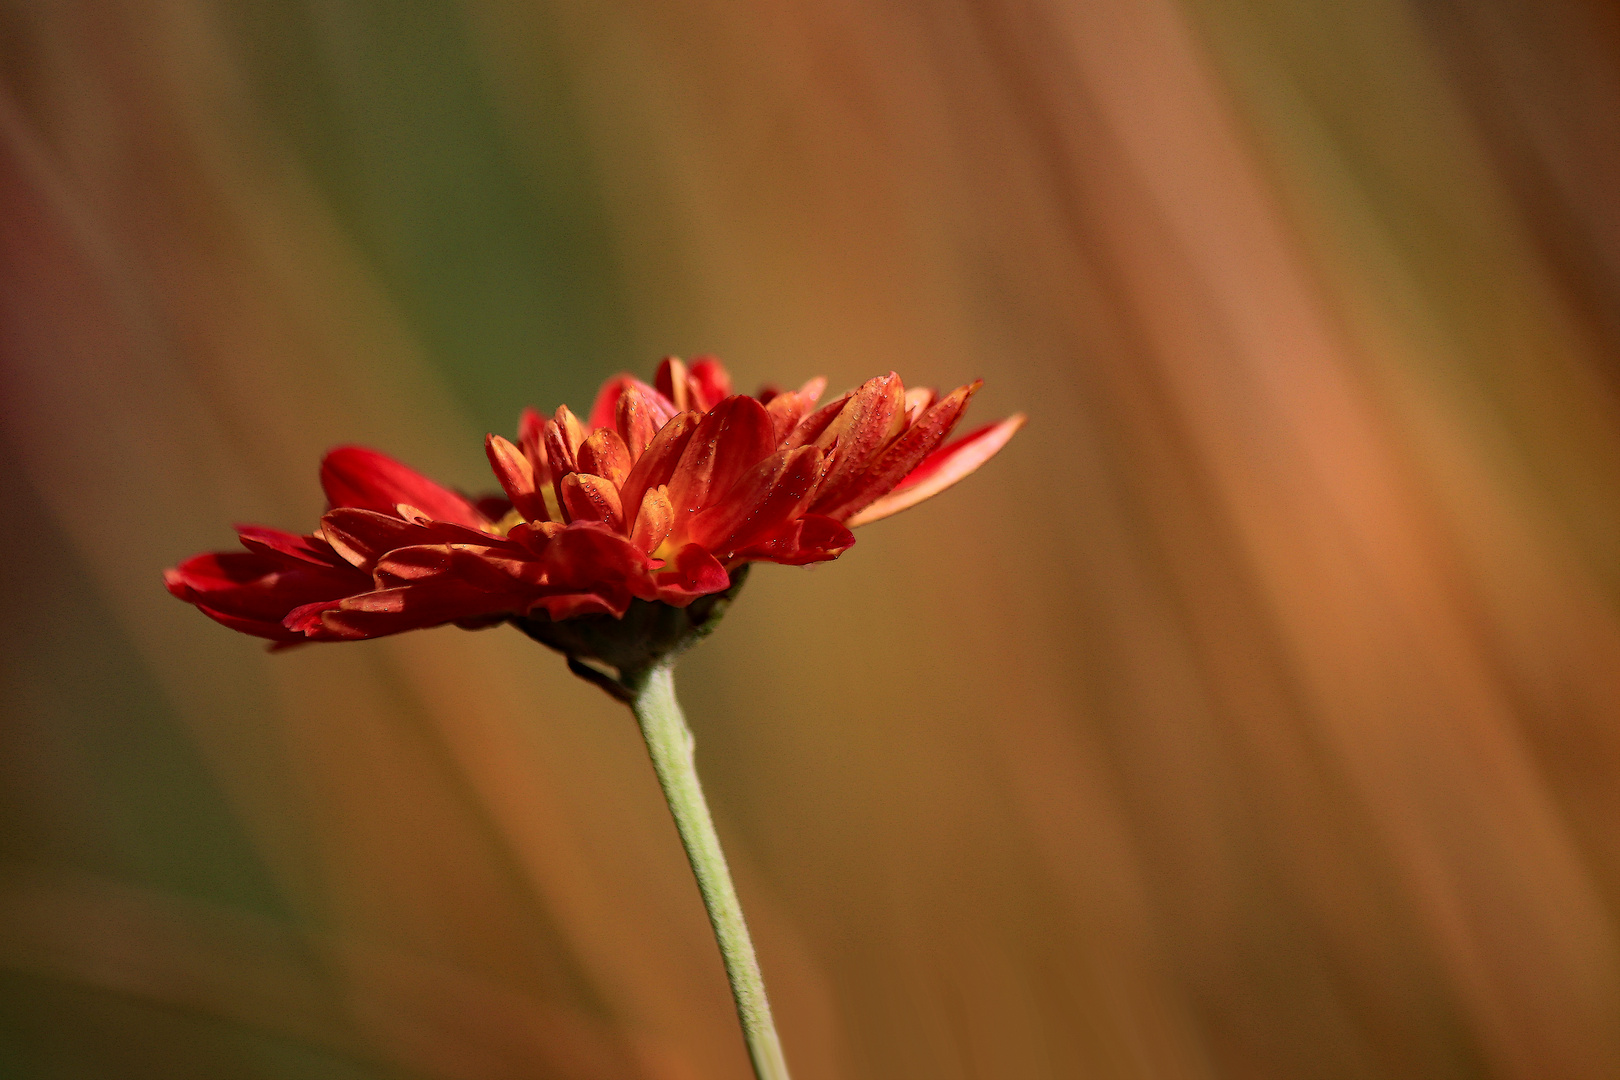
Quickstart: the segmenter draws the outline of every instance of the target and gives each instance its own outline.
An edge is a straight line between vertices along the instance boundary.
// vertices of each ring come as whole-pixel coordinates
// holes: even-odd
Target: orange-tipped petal
[[[593,432],[581,447],[578,454],[579,471],[600,477],[610,482],[616,489],[624,483],[632,464],[631,456],[620,434],[611,427],[603,427]]]
[[[674,522],[674,509],[669,499],[666,488],[661,486],[648,490],[643,498],[631,532],[631,544],[650,554],[657,549],[669,535]]]
[[[622,530],[624,522],[619,492],[609,481],[589,473],[571,473],[561,480],[560,495],[563,506],[572,522],[598,522],[616,531]]]
[[[493,471],[512,505],[527,521],[548,520],[549,516],[543,498],[537,489],[533,466],[525,453],[500,435],[490,434],[486,436],[486,453]]]
[[[638,507],[646,491],[657,486],[668,484],[700,420],[700,415],[694,412],[684,412],[676,416],[663,426],[632,468],[620,491],[623,504]]]
[[[1018,414],[1007,419],[980,429],[936,451],[927,458],[891,492],[850,517],[845,524],[855,527],[876,521],[910,507],[944,490],[971,473],[997,453],[1026,421],[1024,414]]]

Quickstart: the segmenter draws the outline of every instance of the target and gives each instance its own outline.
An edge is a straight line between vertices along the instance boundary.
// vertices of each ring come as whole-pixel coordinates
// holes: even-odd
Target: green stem
[[[693,738],[675,695],[671,663],[662,663],[629,682],[633,695],[630,705],[640,725],[650,756],[693,870],[721,952],[757,1080],[788,1080],[789,1074],[767,1000],[758,963],[720,843],[695,770]]]

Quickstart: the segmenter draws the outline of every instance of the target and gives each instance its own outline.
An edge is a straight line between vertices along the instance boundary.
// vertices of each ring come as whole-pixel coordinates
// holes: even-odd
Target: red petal
[[[646,490],[668,484],[700,420],[699,413],[686,412],[679,414],[666,423],[636,462],[620,491],[622,505],[639,506]]]
[[[661,362],[655,374],[655,388],[670,401],[680,413],[695,408],[690,396],[690,384],[686,367],[678,357],[668,355]]]
[[[607,381],[600,390],[589,415],[588,429],[595,430],[615,426],[621,401],[626,394],[634,391],[652,415],[654,429],[663,424],[678,411],[666,396],[644,382],[627,374],[622,374]]]
[[[377,590],[345,599],[339,606],[320,612],[321,631],[310,636],[344,639],[374,638],[461,620],[516,613],[529,604],[526,596],[520,588],[504,594],[478,590],[453,577],[439,577],[395,588]]]
[[[1026,416],[1019,414],[1000,422],[986,426],[932,453],[889,494],[875,501],[848,519],[847,525],[854,527],[876,521],[910,507],[949,487],[975,470],[998,452],[1025,422]]]
[[[589,414],[588,425],[593,431],[613,425],[619,399],[628,385],[636,380],[626,372],[607,380],[601,387]]]
[[[343,446],[329,452],[321,465],[321,483],[332,508],[353,507],[391,514],[399,503],[407,503],[420,509],[432,518],[476,528],[489,523],[469,500],[425,477],[392,458],[374,450],[356,446]]]
[[[598,522],[617,532],[623,529],[623,512],[618,491],[609,481],[590,473],[572,473],[564,478],[560,486],[562,502],[571,522]]]
[[[704,416],[688,444],[668,484],[670,498],[679,518],[682,512],[703,508],[723,495],[741,476],[769,454],[774,447],[773,426],[764,406],[750,396],[737,395],[726,399]]]
[[[977,380],[956,390],[932,407],[898,439],[893,442],[864,472],[835,492],[825,484],[815,504],[815,511],[842,521],[899,485],[945,438],[954,427],[965,410],[969,400],[983,383]]]
[[[855,537],[844,525],[820,515],[807,515],[789,522],[774,536],[763,539],[733,553],[731,559],[735,561],[765,561],[788,565],[802,565],[836,558],[855,543]]]
[[[329,512],[322,518],[321,533],[338,554],[354,566],[369,570],[381,556],[394,549],[411,546],[448,543],[487,544],[493,539],[491,534],[451,523],[422,519],[414,521],[366,510],[340,508]]]
[[[251,551],[280,554],[299,561],[325,567],[334,565],[337,560],[331,546],[318,536],[303,536],[261,526],[235,525],[235,530],[244,547]]]
[[[615,425],[629,452],[632,461],[638,459],[664,424],[676,414],[674,408],[661,394],[642,383],[636,382],[626,387],[617,404],[615,419]]]
[[[657,573],[654,577],[657,588],[657,599],[676,607],[684,607],[700,596],[723,591],[731,585],[728,573],[709,551],[697,544],[690,544],[681,549],[676,556],[673,567]]]
[[[851,486],[866,469],[874,455],[899,433],[904,419],[904,388],[897,374],[891,372],[888,376],[875,378],[862,385],[836,419],[816,440],[817,445],[829,450],[828,468],[815,504],[815,511],[822,514],[824,506],[843,498]]]
[[[815,491],[824,471],[824,456],[818,447],[808,446],[791,451],[778,451],[742,478],[719,504],[698,514],[690,529],[689,538],[713,551],[723,554],[752,543],[759,538],[773,533],[802,511]]]
[[[674,520],[674,510],[665,488],[661,486],[647,490],[643,499],[631,532],[631,544],[650,554],[662,544],[671,531]]]
[[[712,408],[721,401],[732,394],[732,381],[729,374],[717,358],[707,355],[695,358],[691,363],[688,378],[693,401],[692,407],[705,411]]]
[[[656,562],[626,539],[596,524],[582,523],[573,525],[553,539],[546,550],[544,560],[547,583],[561,592],[602,592],[616,589],[627,589],[644,599],[655,598],[647,572]]]
[[[782,443],[784,448],[791,449],[816,442],[827,428],[839,415],[852,396],[847,393],[828,403],[806,417],[796,426]]]
[[[544,434],[545,420],[534,408],[528,407],[523,410],[520,419],[518,443],[531,464],[537,490],[542,490],[551,483],[552,477],[547,454],[544,445]]]
[[[581,472],[595,475],[606,480],[616,489],[623,483],[632,465],[630,453],[619,433],[610,426],[593,432],[581,447],[578,454],[578,464]]]
[[[532,616],[542,611],[555,621],[584,615],[605,614],[621,619],[633,598],[623,588],[599,593],[590,592],[551,594],[536,599],[526,614]]]
[[[543,521],[549,518],[543,498],[537,489],[532,462],[518,447],[499,435],[489,434],[486,438],[486,454],[496,476],[512,505],[528,521]]]

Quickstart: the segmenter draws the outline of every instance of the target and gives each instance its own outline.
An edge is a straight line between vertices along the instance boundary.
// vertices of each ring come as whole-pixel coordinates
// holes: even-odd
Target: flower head
[[[855,543],[850,528],[896,513],[950,486],[995,454],[1024,422],[1018,415],[944,444],[980,384],[974,381],[942,397],[927,389],[907,390],[892,372],[817,408],[825,380],[817,378],[796,390],[734,396],[725,368],[710,357],[686,365],[673,357],[660,364],[653,386],[624,374],[607,382],[584,422],[564,405],[549,420],[525,410],[515,442],[490,434],[485,449],[502,494],[473,499],[444,487],[377,451],[347,445],[328,453],[320,476],[330,507],[314,534],[297,535],[255,526],[237,526],[244,552],[199,554],[165,573],[168,590],[228,627],[283,643],[371,638],[450,622],[470,628],[511,620],[525,629],[595,616],[621,621],[635,600],[677,609],[729,593],[749,562],[803,565],[835,558]]]

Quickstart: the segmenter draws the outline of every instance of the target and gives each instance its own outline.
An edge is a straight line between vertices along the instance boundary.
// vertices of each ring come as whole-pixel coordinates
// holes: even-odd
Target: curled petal
[[[567,528],[564,524],[553,521],[545,522],[527,522],[518,525],[508,532],[508,539],[520,545],[531,554],[542,555],[553,539]]]
[[[580,448],[578,455],[578,464],[581,472],[595,475],[609,481],[615,489],[622,485],[632,465],[631,455],[624,441],[615,429],[607,427],[594,431]]]
[[[855,543],[855,538],[846,526],[824,516],[811,514],[789,521],[773,535],[761,539],[731,554],[732,561],[762,561],[790,565],[801,565],[835,559]]]
[[[546,550],[544,560],[546,581],[551,592],[603,592],[628,591],[644,599],[652,599],[654,594],[647,571],[657,564],[649,555],[633,545],[626,539],[595,523],[577,523],[556,536]]]
[[[479,529],[489,522],[467,498],[440,485],[381,452],[357,446],[344,446],[328,452],[321,466],[321,484],[332,507],[354,507],[390,514],[399,503],[409,503],[433,518]]]
[[[524,452],[500,435],[490,434],[486,436],[486,453],[493,471],[512,505],[526,520],[548,520],[549,516],[543,497],[537,487],[533,464]]]
[[[592,430],[615,426],[624,396],[633,392],[652,417],[654,430],[678,411],[665,396],[647,384],[627,374],[621,374],[606,382],[601,389],[589,415],[588,427]]]
[[[550,485],[552,476],[547,453],[544,446],[545,419],[534,409],[530,407],[524,409],[520,417],[518,444],[531,464],[537,489],[543,490]]]
[[[708,550],[696,543],[684,547],[677,553],[672,566],[655,574],[656,599],[676,607],[685,607],[700,596],[721,592],[730,586],[730,575]]]
[[[618,490],[607,480],[589,473],[572,473],[563,478],[560,490],[563,504],[571,522],[597,522],[617,531],[623,528],[623,512]]]
[[[301,641],[301,636],[287,630],[281,623],[290,611],[305,604],[333,600],[370,588],[370,577],[334,557],[329,564],[320,565],[275,551],[208,553],[194,557],[165,572],[165,585],[171,594],[198,607],[205,614],[232,629],[279,642]]]
[[[876,521],[910,507],[949,487],[975,470],[999,451],[1024,423],[1026,418],[1022,413],[997,423],[986,426],[930,454],[889,494],[875,501],[848,519],[847,524],[854,527]]]
[[[661,394],[642,383],[634,382],[625,388],[616,405],[615,426],[626,446],[632,461],[639,459],[662,426],[676,414],[674,408]]]
[[[503,593],[481,590],[454,576],[445,575],[353,596],[319,612],[301,613],[306,635],[313,639],[348,640],[374,638],[444,624],[513,614],[528,606],[528,598],[519,586]]]
[[[674,510],[665,487],[660,486],[648,490],[644,496],[631,532],[631,543],[641,550],[650,554],[658,548],[668,536],[674,523]]]

